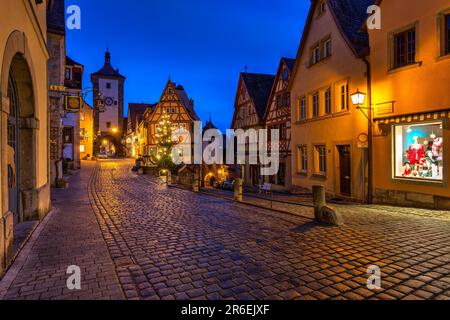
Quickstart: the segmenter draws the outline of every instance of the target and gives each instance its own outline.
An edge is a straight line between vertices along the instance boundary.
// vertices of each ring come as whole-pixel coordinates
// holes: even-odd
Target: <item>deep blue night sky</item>
[[[84,87],[90,87],[90,73],[95,72],[103,66],[105,49],[109,46],[112,56],[112,65],[128,78],[125,83],[125,107],[131,102],[141,102],[152,103],[157,102],[170,75],[173,81],[184,86],[189,96],[195,100],[195,108],[198,114],[203,120],[207,120],[210,112],[217,126],[223,130],[230,126],[239,74],[247,64],[249,72],[264,73],[275,73],[281,56],[295,58],[310,2],[306,0],[231,0],[225,1],[205,0],[66,0],[66,5],[75,4],[80,5],[82,16],[82,30],[67,31],[67,52],[70,57],[85,65]],[[90,96],[87,101],[93,103]]]

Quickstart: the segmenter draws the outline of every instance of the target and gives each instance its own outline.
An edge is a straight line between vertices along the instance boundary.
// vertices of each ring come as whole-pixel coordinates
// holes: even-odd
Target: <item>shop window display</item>
[[[394,174],[395,178],[403,178],[420,180],[443,181],[443,133],[442,122],[437,123],[402,125],[394,126],[395,163]]]

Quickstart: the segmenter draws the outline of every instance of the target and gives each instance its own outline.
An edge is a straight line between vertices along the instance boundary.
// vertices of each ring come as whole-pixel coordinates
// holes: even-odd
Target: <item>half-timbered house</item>
[[[163,92],[159,101],[155,107],[147,110],[144,114],[144,130],[146,133],[146,145],[144,149],[144,154],[149,155],[156,150],[156,132],[162,117],[164,113],[169,114],[173,125],[173,129],[183,129],[190,133],[193,139],[194,127],[194,121],[200,121],[194,109],[194,101],[188,97],[188,96],[182,85],[177,85],[170,80],[169,80]],[[180,154],[182,162],[186,162],[189,159],[185,159]]]
[[[290,93],[288,88],[292,70],[296,59],[282,58],[279,65],[275,82],[274,82],[264,117],[264,125],[268,132],[269,138],[271,135],[271,130],[279,130],[279,150],[280,162],[279,169],[276,175],[264,177],[264,182],[273,184],[273,189],[288,190],[291,184],[291,147],[290,143],[291,135],[291,120],[290,97]]]
[[[266,110],[267,104],[271,91],[275,77],[274,75],[247,73],[241,73],[235,100],[235,108],[231,128],[235,130],[240,129],[246,130],[255,129],[255,130],[264,128],[264,117]],[[248,160],[241,167],[244,171],[242,175],[246,186],[255,187],[264,182],[260,173],[260,165],[256,164],[250,164]]]

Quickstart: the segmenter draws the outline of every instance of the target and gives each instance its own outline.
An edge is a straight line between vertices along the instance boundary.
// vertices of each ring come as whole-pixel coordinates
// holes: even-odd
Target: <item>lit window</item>
[[[314,147],[315,155],[314,154],[315,161],[315,173],[319,175],[326,175],[327,166],[326,165],[326,146],[322,145],[319,145]]]
[[[313,95],[312,99],[313,113],[313,117],[315,118],[319,116],[319,94],[317,93]]]
[[[394,125],[394,153],[395,157],[394,174],[394,178],[400,178],[420,180],[443,181],[444,151],[442,121],[437,123],[402,125]]]
[[[85,121],[85,113],[84,112],[80,112],[80,121]]]
[[[83,153],[85,152],[85,145],[80,145],[80,152]]]
[[[340,109],[341,111],[348,110],[349,93],[349,88],[347,83],[345,84],[341,84],[339,87],[339,103]]]
[[[331,112],[331,88],[328,88],[325,92],[325,112],[326,114],[330,114]]]

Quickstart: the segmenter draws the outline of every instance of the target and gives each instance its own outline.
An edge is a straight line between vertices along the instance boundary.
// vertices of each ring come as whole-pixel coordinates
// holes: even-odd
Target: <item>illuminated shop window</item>
[[[420,124],[402,125],[394,126],[394,154],[395,158],[394,171],[394,178],[401,178],[419,180],[442,181],[444,172],[443,163],[444,165],[444,151],[442,121],[436,123]]]

